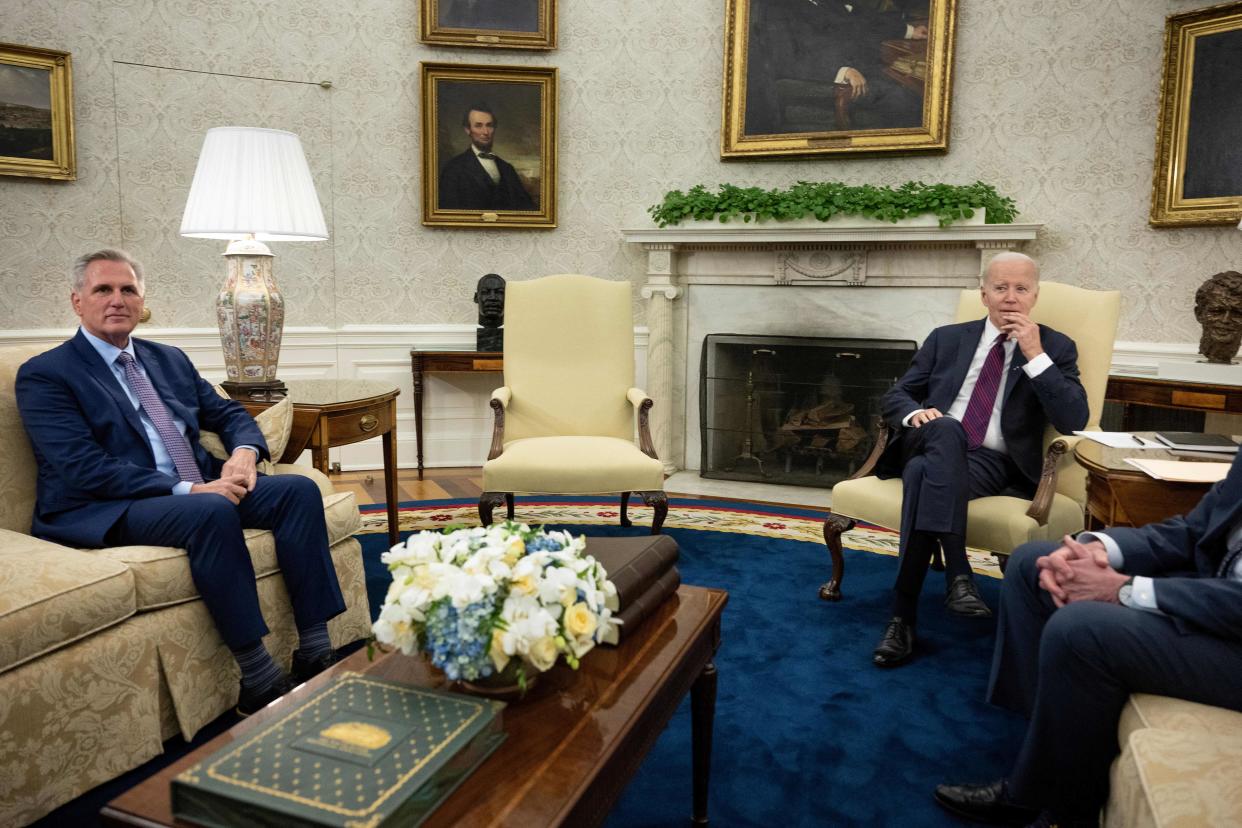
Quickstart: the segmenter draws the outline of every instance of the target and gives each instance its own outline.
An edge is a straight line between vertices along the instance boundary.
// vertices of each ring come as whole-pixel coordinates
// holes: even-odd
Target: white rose
[[[555,662],[558,655],[558,651],[555,639],[549,636],[544,636],[531,643],[528,654],[527,659],[531,665],[541,672],[545,671],[551,668]]]

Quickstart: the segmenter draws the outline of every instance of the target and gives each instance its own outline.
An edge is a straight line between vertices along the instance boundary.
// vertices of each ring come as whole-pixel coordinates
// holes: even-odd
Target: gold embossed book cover
[[[178,775],[172,783],[173,812],[176,817],[207,826],[361,826],[417,825],[504,740],[499,702],[416,687],[346,672],[280,717],[247,737],[225,747]]]

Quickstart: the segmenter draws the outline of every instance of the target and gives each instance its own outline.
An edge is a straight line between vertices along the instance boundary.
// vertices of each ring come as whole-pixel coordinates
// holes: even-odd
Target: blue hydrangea
[[[543,551],[558,551],[564,547],[560,541],[546,535],[541,535],[531,539],[526,542],[526,550],[528,554]]]
[[[459,612],[445,597],[432,605],[427,615],[425,627],[425,648],[429,653],[433,664],[444,671],[448,679],[472,681],[492,674],[494,669],[488,654],[490,649],[493,621],[496,610],[495,597],[471,604]]]

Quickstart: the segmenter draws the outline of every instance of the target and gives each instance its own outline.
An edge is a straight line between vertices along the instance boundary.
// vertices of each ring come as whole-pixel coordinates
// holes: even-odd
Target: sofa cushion
[[[265,474],[273,474],[273,462],[278,460],[283,454],[292,431],[293,413],[291,400],[287,397],[279,402],[260,412],[254,418],[264,438],[271,460],[258,463],[258,470]],[[219,435],[211,431],[203,430],[200,434],[199,443],[214,457],[221,460],[228,459],[229,453]],[[228,394],[218,384],[215,389],[220,396],[228,398]]]
[[[583,494],[627,491],[654,491],[663,489],[663,466],[661,462],[642,453],[632,441],[611,437],[579,436],[525,438],[506,443],[502,454],[486,463],[483,470],[485,491],[505,492]]]
[[[24,362],[46,350],[48,345],[0,348],[0,458],[4,458],[0,465],[0,528],[26,533],[30,531],[36,493],[37,468],[33,453],[17,407],[14,388],[17,371]]]
[[[1131,695],[1121,714],[1118,736],[1120,745],[1125,745],[1133,732],[1146,728],[1157,728],[1190,732],[1197,731],[1212,733],[1222,737],[1230,737],[1242,744],[1242,714],[1222,708],[1153,694],[1138,693]]]
[[[1127,741],[1122,742],[1123,752],[1113,764],[1110,779],[1111,794],[1105,817],[1105,827],[1146,828],[1157,826],[1213,826],[1236,825],[1242,822],[1242,783],[1236,770],[1242,762],[1242,741],[1232,734],[1224,736],[1197,729],[1179,730],[1144,728],[1131,733]]]
[[[4,671],[124,620],[136,611],[136,595],[133,575],[125,565],[94,552],[74,550],[5,529],[0,529],[0,673]]]
[[[196,599],[199,595],[192,579],[188,558],[181,548],[141,545],[100,549],[90,553],[108,558],[134,570],[137,611],[146,611]],[[355,533],[361,524],[353,492],[340,492],[323,498],[330,547]],[[274,539],[270,530],[246,529],[244,533],[256,578],[261,578],[278,570]]]

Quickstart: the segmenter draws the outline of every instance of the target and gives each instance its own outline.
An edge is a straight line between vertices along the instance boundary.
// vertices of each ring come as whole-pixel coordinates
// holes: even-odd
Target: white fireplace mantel
[[[648,391],[657,402],[650,415],[657,452],[670,472],[683,466],[687,456],[687,410],[695,407],[690,397],[698,381],[690,377],[696,343],[687,341],[686,290],[695,286],[767,289],[754,294],[755,307],[770,305],[772,290],[811,288],[974,288],[991,258],[1035,239],[1043,224],[1035,223],[987,225],[978,213],[973,221],[942,227],[930,215],[898,224],[865,219],[804,220],[791,222],[694,221],[660,229],[653,224],[622,231],[625,242],[641,245],[647,253],[647,275],[640,294],[648,300],[647,319],[649,334],[647,374]],[[858,318],[859,304],[874,305],[865,316],[883,318],[895,295],[886,291],[864,292],[849,291],[850,301],[829,303],[848,308]],[[927,290],[914,292],[907,302],[922,302]],[[894,326],[908,325],[908,320],[893,319]],[[811,296],[843,296],[815,291]],[[795,300],[784,307],[806,305]]]

